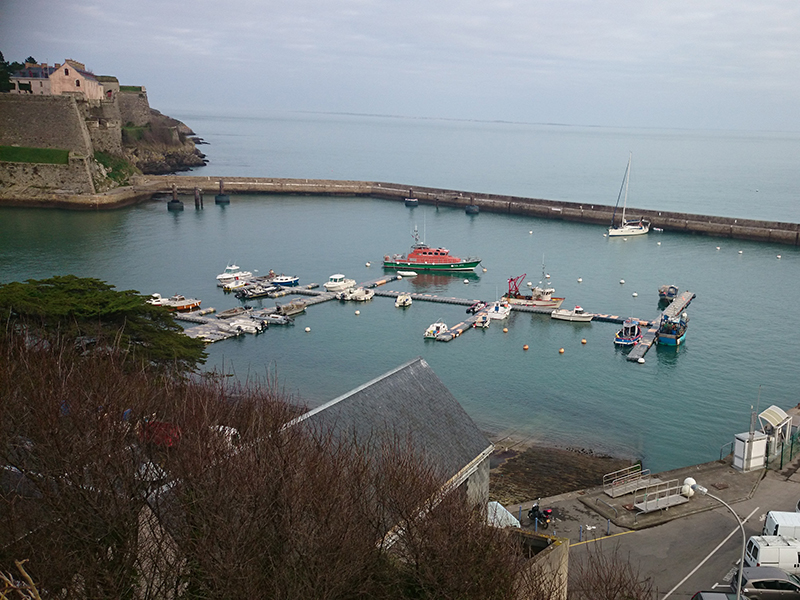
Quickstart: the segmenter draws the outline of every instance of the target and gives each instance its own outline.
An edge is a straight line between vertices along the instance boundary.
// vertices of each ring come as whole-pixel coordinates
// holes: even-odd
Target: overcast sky
[[[145,85],[152,106],[168,114],[178,111],[241,113],[278,110],[326,111],[442,118],[497,120],[588,125],[800,131],[800,3],[796,0],[673,0],[667,1],[519,0],[0,0],[0,49],[8,61],[23,61],[28,55],[50,64],[71,58],[85,63],[96,75],[116,75],[122,84]]]

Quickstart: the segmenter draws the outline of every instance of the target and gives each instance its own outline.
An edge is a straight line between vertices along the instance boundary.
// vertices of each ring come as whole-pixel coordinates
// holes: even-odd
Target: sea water
[[[377,279],[384,254],[407,251],[415,225],[430,245],[443,245],[459,256],[476,255],[484,260],[473,276],[421,276],[387,284],[386,289],[493,301],[506,290],[508,278],[526,274],[523,282],[549,281],[568,308],[580,303],[587,311],[649,319],[658,315],[657,288],[667,282],[698,294],[687,311],[691,320],[685,344],[678,348],[652,347],[644,364],[631,363],[612,342],[617,326],[609,323],[567,323],[518,311],[486,330],[471,330],[450,343],[423,340],[423,331],[434,320],[455,324],[466,317],[463,306],[416,301],[409,309],[395,309],[392,299],[377,297],[365,304],[329,302],[311,307],[291,325],[210,345],[208,366],[245,381],[271,377],[298,401],[313,406],[333,398],[418,356],[423,356],[479,426],[495,438],[505,436],[643,459],[646,467],[657,471],[715,459],[734,434],[748,429],[751,412],[775,404],[787,409],[797,403],[799,342],[792,312],[800,287],[800,253],[796,248],[666,232],[624,240],[604,238],[604,227],[489,213],[471,216],[459,210],[364,198],[233,196],[230,206],[215,206],[210,188],[201,211],[187,198],[184,212],[169,213],[162,201],[112,211],[88,212],[0,208],[0,283],[69,273],[106,280],[121,289],[195,296],[221,311],[240,303],[216,287],[215,276],[231,261],[248,270],[285,272],[321,284],[338,271],[358,281]],[[790,192],[797,189],[798,139],[790,135],[718,132],[656,132],[318,115],[289,115],[243,119],[176,114],[205,139],[210,164],[192,174],[363,179],[609,204],[615,202],[630,148],[643,173],[633,181],[628,204],[635,206],[797,222],[800,214]],[[660,187],[666,181],[680,182],[685,195]],[[275,302],[266,298],[250,303],[269,307]]]

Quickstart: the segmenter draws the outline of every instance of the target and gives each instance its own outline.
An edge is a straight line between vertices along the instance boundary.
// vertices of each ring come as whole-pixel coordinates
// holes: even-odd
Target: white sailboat
[[[642,218],[627,221],[625,216],[629,184],[632,157],[632,153],[630,153],[623,182],[612,217],[612,222],[607,233],[609,237],[626,236],[640,235],[649,233],[650,223]],[[619,226],[615,226],[614,222],[620,198],[622,194],[624,188],[624,197],[621,221]]]

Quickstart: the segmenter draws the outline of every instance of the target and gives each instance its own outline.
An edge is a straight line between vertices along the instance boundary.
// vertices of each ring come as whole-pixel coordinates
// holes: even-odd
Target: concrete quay
[[[101,194],[79,194],[56,190],[44,191],[37,188],[16,186],[0,189],[0,205],[68,208],[97,210],[116,208],[152,200],[154,196],[171,193],[173,186],[180,195],[193,197],[196,188],[210,196],[216,195],[222,180],[226,194],[282,194],[380,198],[389,200],[402,201],[411,194],[422,204],[465,209],[469,205],[477,205],[480,211],[530,216],[608,226],[615,208],[609,205],[558,201],[380,182],[244,177],[221,178],[216,176],[182,176],[176,175],[134,177],[133,185]],[[665,230],[736,239],[800,246],[800,224],[648,210],[630,207],[628,213],[650,220],[652,226]]]
[[[541,507],[553,509],[553,525],[540,533],[570,540],[570,563],[584,561],[594,552],[608,553],[616,552],[644,577],[652,581],[658,600],[669,598],[689,600],[697,590],[726,591],[737,567],[743,543],[742,529],[746,538],[761,533],[766,512],[773,510],[794,512],[800,498],[800,455],[781,470],[769,468],[743,473],[732,468],[730,458],[668,471],[653,475],[663,481],[692,477],[712,494],[728,504],[742,523],[741,528],[729,510],[713,497],[695,494],[686,503],[646,514],[639,514],[632,510],[633,494],[610,498],[601,486],[541,499]],[[533,530],[526,513],[533,501],[505,507],[516,516],[522,516],[522,528]]]
[[[196,187],[208,194],[216,193],[222,178],[226,194],[289,194],[306,195],[361,196],[401,201],[412,195],[422,204],[465,209],[469,205],[477,205],[481,212],[492,212],[596,224],[607,226],[610,222],[615,208],[610,205],[579,203],[416,186],[395,183],[334,180],[233,177],[232,178],[181,176],[142,176],[136,179],[134,186],[137,190],[163,194],[171,191],[173,183],[180,194],[193,194]],[[632,207],[627,210],[630,215],[641,216],[650,221],[652,226],[668,231],[678,231],[720,237],[800,246],[800,224],[794,223],[753,220],[648,210]]]

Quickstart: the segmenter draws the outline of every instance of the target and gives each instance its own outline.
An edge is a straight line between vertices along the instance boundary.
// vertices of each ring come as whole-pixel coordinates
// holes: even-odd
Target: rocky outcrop
[[[147,127],[143,129],[141,138],[125,141],[123,150],[126,158],[144,174],[166,174],[189,170],[191,168],[205,165],[207,161],[204,154],[199,151],[196,146],[197,137],[191,129],[183,123],[151,108],[151,117]]]

